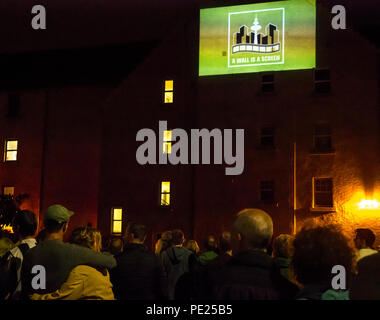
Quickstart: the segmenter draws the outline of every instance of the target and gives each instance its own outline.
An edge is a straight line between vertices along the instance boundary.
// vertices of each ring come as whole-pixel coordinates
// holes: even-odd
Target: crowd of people
[[[0,300],[146,300],[155,301],[176,300],[180,301],[209,300],[343,300],[380,299],[380,253],[374,249],[375,235],[370,229],[357,229],[352,239],[347,238],[338,226],[328,225],[306,224],[296,235],[282,234],[273,239],[273,222],[269,214],[259,209],[245,209],[238,213],[231,228],[218,236],[210,235],[205,239],[201,250],[196,239],[186,240],[183,232],[178,229],[163,232],[157,241],[154,250],[149,250],[145,244],[149,229],[145,224],[129,222],[123,237],[109,239],[105,249],[100,231],[88,226],[75,228],[71,233],[67,242],[63,241],[73,212],[61,205],[51,205],[44,214],[44,229],[35,237],[37,229],[37,219],[33,212],[25,210],[19,212],[14,219],[14,231],[19,240],[14,246],[12,241],[4,237],[0,239],[1,252],[0,265]],[[336,266],[345,271],[338,287],[331,285],[337,274],[332,270]]]

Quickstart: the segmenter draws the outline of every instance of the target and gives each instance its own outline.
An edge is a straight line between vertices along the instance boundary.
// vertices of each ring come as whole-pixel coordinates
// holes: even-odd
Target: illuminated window
[[[163,153],[169,154],[171,153],[172,137],[172,131],[168,130],[170,131],[164,131],[163,136]]]
[[[332,146],[331,128],[329,124],[319,124],[315,126],[314,137],[314,150],[315,152],[328,153],[333,151]]]
[[[14,194],[14,189],[16,189],[12,186],[4,186],[3,189],[3,195],[8,195],[13,196]]]
[[[261,129],[260,143],[261,147],[266,148],[274,148],[274,128],[270,127],[266,127]]]
[[[165,83],[164,103],[173,103],[173,99],[174,81],[172,80],[166,80]]]
[[[112,208],[111,213],[111,233],[114,234],[121,234],[122,232],[122,208]]]
[[[260,200],[264,202],[268,202],[270,203],[274,201],[274,181],[272,180],[263,180],[265,181],[260,181]]]
[[[163,206],[169,206],[170,204],[170,182],[168,181],[165,181],[161,182],[161,190],[160,195],[161,193],[160,200],[160,205]]]
[[[313,178],[313,207],[333,207],[333,182],[332,178]]]
[[[274,75],[272,74],[262,75],[262,92],[273,92],[274,90]]]
[[[5,150],[4,157],[4,161],[16,161],[17,159],[18,140],[7,140],[5,144]]]
[[[331,88],[330,71],[329,69],[318,69],[320,70],[315,70],[314,74],[315,84],[315,91],[319,93],[326,93],[330,92]]]

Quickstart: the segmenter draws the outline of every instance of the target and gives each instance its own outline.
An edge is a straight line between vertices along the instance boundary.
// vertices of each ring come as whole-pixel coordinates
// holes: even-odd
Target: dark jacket
[[[168,278],[169,298],[174,299],[175,294],[175,290],[176,284],[179,278],[185,273],[190,272],[190,265],[189,260],[190,256],[193,256],[193,253],[189,250],[183,247],[178,247],[174,246],[169,248],[163,252],[162,257],[162,262],[163,266]]]
[[[248,250],[237,254],[223,267],[209,274],[208,294],[214,299],[221,300],[269,300],[292,299],[296,293],[297,288],[292,284],[281,276],[277,271],[272,259],[266,252],[255,250]]]
[[[167,299],[167,281],[160,262],[158,258],[152,253],[148,251],[144,245],[140,244],[129,244],[124,249],[123,253],[116,258],[117,262],[117,267],[110,271],[111,281],[114,287],[114,294],[116,299],[125,300],[162,300]]]

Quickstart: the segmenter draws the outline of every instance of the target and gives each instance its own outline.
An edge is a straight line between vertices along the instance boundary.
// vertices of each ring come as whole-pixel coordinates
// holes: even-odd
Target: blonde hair
[[[71,243],[86,247],[94,250],[100,252],[101,250],[101,235],[100,231],[94,228],[86,227],[78,227],[72,231],[69,241]]]

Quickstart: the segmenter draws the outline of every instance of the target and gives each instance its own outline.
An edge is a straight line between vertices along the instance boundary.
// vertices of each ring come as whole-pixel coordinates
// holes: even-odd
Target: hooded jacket
[[[174,300],[175,287],[178,280],[184,273],[189,272],[189,258],[193,253],[185,247],[172,246],[162,253],[162,263],[165,271],[167,275],[168,280],[169,298]]]

